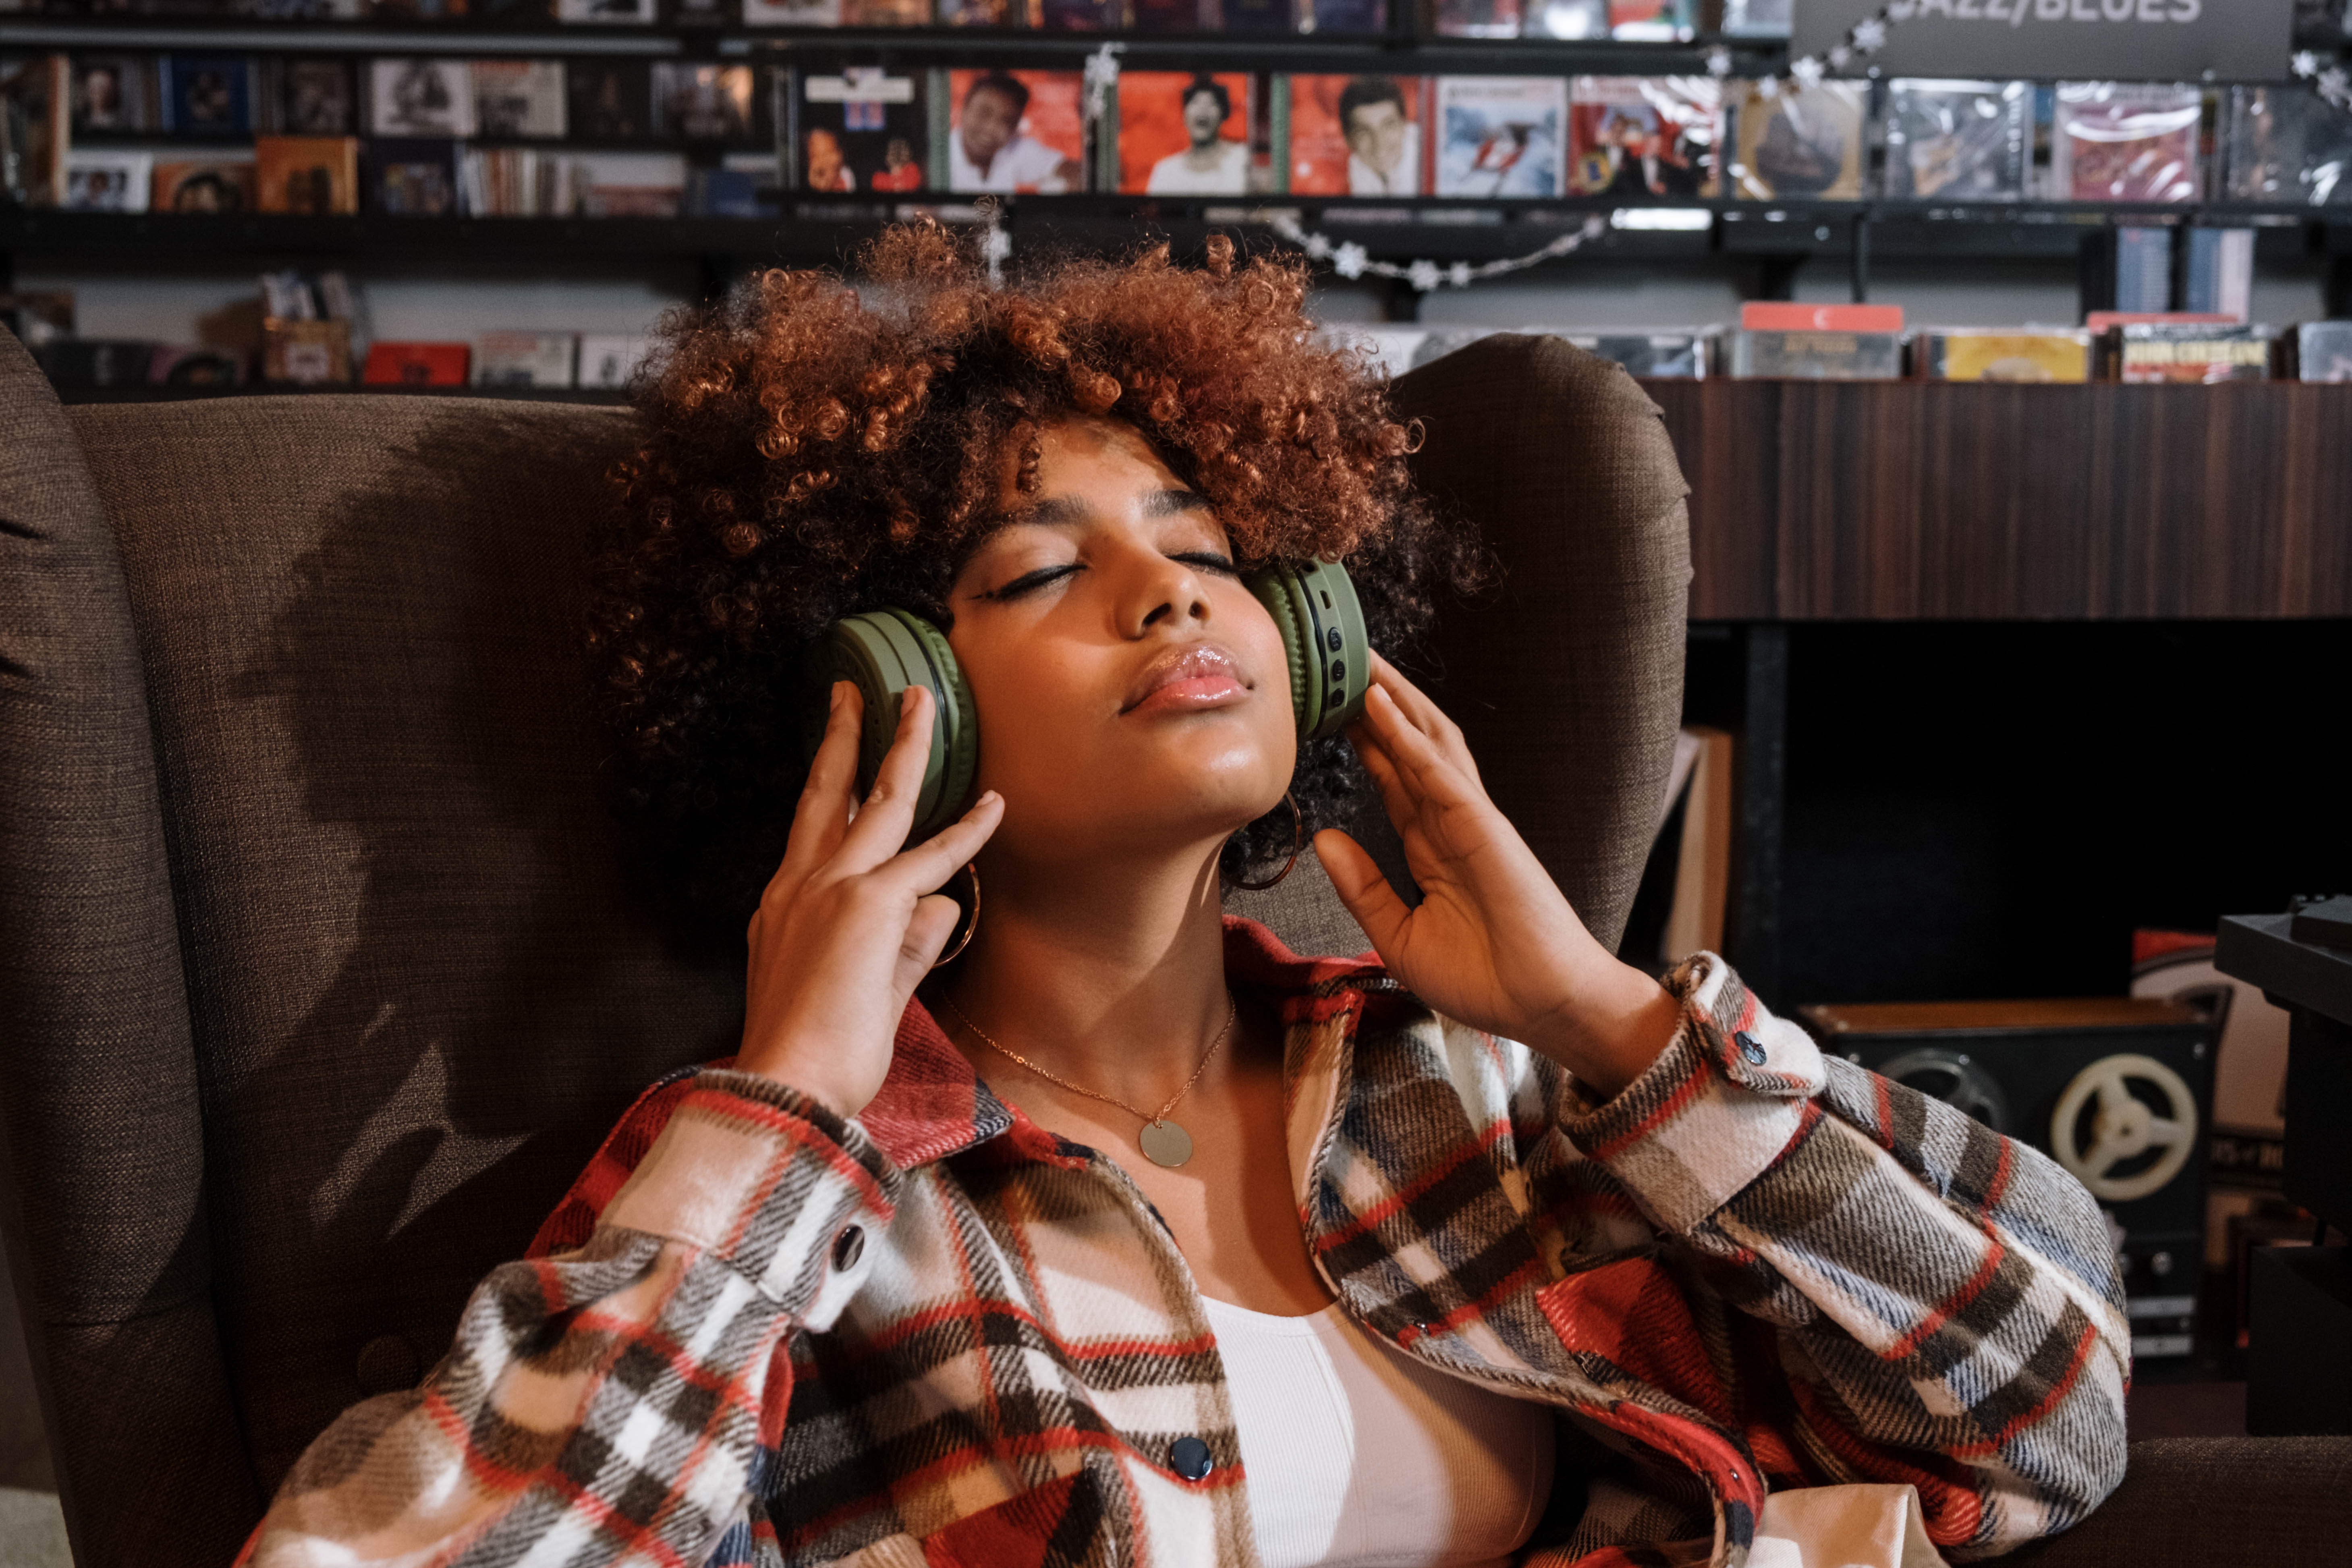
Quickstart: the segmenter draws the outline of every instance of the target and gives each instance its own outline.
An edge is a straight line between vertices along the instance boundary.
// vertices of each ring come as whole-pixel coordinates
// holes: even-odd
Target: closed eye
[[[981,595],[986,599],[1002,602],[1016,599],[1083,570],[1083,563],[1067,563],[1034,570]],[[1239,568],[1234,560],[1213,551],[1180,552],[1171,555],[1170,559],[1226,576],[1238,576]]]

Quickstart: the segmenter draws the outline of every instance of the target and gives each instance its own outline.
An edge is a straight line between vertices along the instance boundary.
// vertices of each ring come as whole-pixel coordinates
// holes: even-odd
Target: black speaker
[[[1812,1006],[1799,1011],[1825,1050],[1953,1104],[1992,1128],[2048,1152],[2088,1187],[2108,1216],[2133,1324],[2136,1360],[2192,1354],[2196,1301],[2203,1264],[2208,1145],[2215,1026],[2205,1016],[2169,1000],[2119,998]]]

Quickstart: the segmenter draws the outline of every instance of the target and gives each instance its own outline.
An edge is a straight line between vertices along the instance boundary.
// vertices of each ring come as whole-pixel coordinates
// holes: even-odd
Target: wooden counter
[[[1692,483],[1693,620],[2052,619],[2352,616],[2352,386],[2269,383],[2214,386],[2030,385],[1974,384],[1649,381]]]

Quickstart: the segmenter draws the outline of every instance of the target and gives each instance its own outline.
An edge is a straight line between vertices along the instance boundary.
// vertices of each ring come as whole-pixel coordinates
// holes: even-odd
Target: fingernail
[[[829,711],[837,711],[845,701],[847,683],[837,681],[832,687],[830,700]]]
[[[979,799],[975,803],[975,809],[979,809],[1001,799],[997,792],[990,790],[982,793]]]
[[[910,712],[915,701],[916,693],[919,689],[910,685],[901,689],[900,710],[902,716]]]

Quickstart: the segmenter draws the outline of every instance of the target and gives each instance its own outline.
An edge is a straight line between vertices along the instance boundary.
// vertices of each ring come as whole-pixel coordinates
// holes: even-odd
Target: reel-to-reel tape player
[[[2122,998],[1815,1006],[1800,1010],[1825,1049],[1953,1104],[1989,1126],[2041,1148],[2082,1181],[2109,1216],[2133,1324],[2135,1358],[2152,1359],[2191,1354],[2206,1214],[2205,1140],[2210,1108],[2214,1043],[2211,1021],[2184,1006],[2158,998]]]

